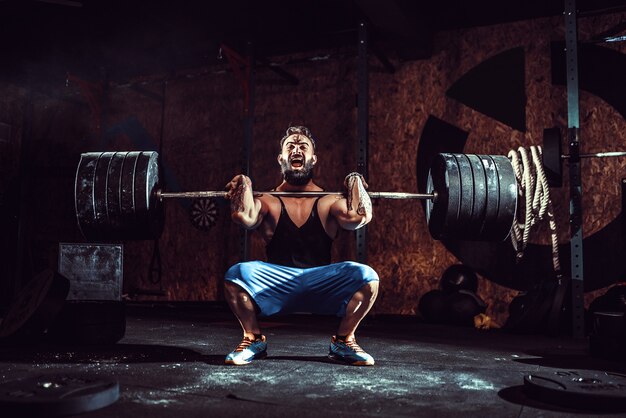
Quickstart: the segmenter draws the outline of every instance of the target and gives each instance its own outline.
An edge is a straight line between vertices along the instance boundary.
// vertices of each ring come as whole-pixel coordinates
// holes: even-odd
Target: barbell
[[[561,130],[557,127],[544,129],[543,136],[542,155],[543,165],[548,181],[550,187],[562,187],[563,173],[562,162],[565,160],[593,158],[607,158],[622,157],[626,156],[626,151],[610,151],[590,153],[577,153],[576,157],[562,153],[562,147]]]
[[[90,152],[81,154],[75,177],[75,209],[79,230],[88,241],[114,241],[156,239],[161,235],[164,225],[164,201],[171,198],[225,197],[225,191],[168,192],[160,190],[158,155],[155,151],[129,151],[125,152]],[[508,236],[514,221],[517,206],[518,186],[511,162],[506,156],[442,153],[434,157],[429,173],[426,193],[384,192],[368,192],[373,199],[417,199],[426,201],[426,215],[429,231],[434,239],[456,239],[490,241],[504,241]],[[289,192],[266,191],[256,192],[257,196],[264,194],[289,197],[312,197],[343,193],[335,192]]]

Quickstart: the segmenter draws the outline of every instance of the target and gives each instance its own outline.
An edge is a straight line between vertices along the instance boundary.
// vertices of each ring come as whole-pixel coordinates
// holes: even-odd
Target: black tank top
[[[266,245],[266,251],[268,262],[292,267],[305,268],[330,264],[332,240],[325,231],[318,214],[317,207],[319,198],[315,201],[310,215],[306,222],[299,228],[294,223],[288,215],[283,201],[277,196],[281,204],[281,213],[271,241]]]

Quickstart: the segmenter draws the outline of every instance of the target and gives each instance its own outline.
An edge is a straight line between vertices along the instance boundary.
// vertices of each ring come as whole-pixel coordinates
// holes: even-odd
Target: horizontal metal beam
[[[578,158],[598,158],[615,157],[626,156],[626,152],[624,151],[613,151],[611,152],[604,152],[592,153],[580,154],[579,153]],[[563,159],[568,159],[571,157],[568,155],[561,155],[562,160]]]
[[[160,200],[171,198],[199,198],[203,197],[214,198],[226,198],[226,192],[222,191],[206,191],[184,192],[164,192],[159,189],[156,193],[157,198]],[[419,199],[426,200],[431,199],[436,201],[437,196],[437,192],[429,193],[416,193],[394,192],[368,192],[369,196],[374,199]],[[344,196],[344,193],[336,192],[314,191],[293,192],[275,191],[269,191],[265,192],[255,192],[253,196],[258,197],[264,195],[268,195],[286,197],[317,197],[329,195],[337,195]]]

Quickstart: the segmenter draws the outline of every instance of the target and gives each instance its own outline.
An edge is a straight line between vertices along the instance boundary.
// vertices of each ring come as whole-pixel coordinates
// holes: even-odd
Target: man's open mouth
[[[295,168],[299,168],[303,166],[304,164],[304,158],[299,157],[295,157],[290,160],[291,166]]]

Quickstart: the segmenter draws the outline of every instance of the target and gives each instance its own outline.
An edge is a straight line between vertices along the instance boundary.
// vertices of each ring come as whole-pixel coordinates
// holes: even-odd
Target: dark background
[[[37,270],[57,264],[59,242],[84,242],[75,221],[72,193],[75,170],[81,152],[148,149],[161,151],[168,190],[218,190],[241,169],[244,144],[244,85],[220,48],[223,44],[243,56],[254,52],[256,72],[252,174],[256,189],[268,189],[278,184],[277,141],[290,122],[308,124],[318,139],[318,182],[328,189],[339,189],[344,175],[355,169],[357,25],[366,22],[370,39],[369,183],[372,190],[416,192],[419,187],[419,153],[428,148],[451,149],[459,146],[466,153],[506,154],[509,149],[541,143],[543,128],[568,126],[560,44],[564,39],[563,3],[559,1],[473,2],[450,0],[433,2],[344,0],[202,2],[136,1],[4,1],[0,1],[0,177],[2,302],[6,302]],[[508,244],[480,245],[433,241],[428,234],[422,206],[413,202],[377,201],[369,234],[368,259],[384,282],[376,313],[415,314],[418,296],[437,286],[439,276],[452,263],[467,262],[481,273],[480,294],[489,302],[489,313],[502,323],[512,296],[551,273],[545,227],[536,234],[524,266],[516,266]],[[165,230],[159,242],[162,276],[160,284],[150,280],[153,241],[125,241],[124,288],[129,298],[140,300],[221,300],[222,273],[239,258],[239,229],[230,223],[223,203],[218,203],[218,222],[208,233],[194,229],[189,220],[189,201],[168,203]],[[625,35],[624,1],[578,1],[581,92],[581,141],[584,153],[622,148],[624,130],[623,42],[603,43],[605,37]],[[589,300],[597,290],[622,280],[621,183],[625,168],[621,159],[584,161],[583,166],[583,208],[585,237],[586,285]],[[564,188],[552,190],[564,253],[568,251],[568,200],[566,172]],[[334,259],[354,259],[354,234],[346,233],[335,243]],[[262,242],[252,236],[251,257],[264,258]],[[136,289],[163,289],[163,297],[144,296]],[[567,252],[561,263],[569,269]]]

